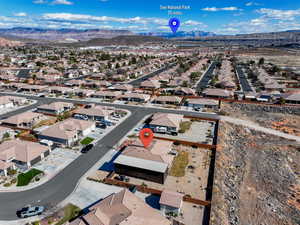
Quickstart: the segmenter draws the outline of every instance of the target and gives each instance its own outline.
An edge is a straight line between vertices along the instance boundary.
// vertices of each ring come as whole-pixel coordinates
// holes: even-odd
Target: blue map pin
[[[175,32],[176,34],[176,32],[180,25],[180,23],[179,19],[175,18],[171,18],[169,21],[169,26],[174,34]]]

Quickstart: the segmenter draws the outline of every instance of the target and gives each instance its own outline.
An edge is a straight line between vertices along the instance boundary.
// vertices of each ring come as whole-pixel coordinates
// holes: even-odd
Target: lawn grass
[[[179,177],[183,177],[185,174],[185,168],[187,167],[188,163],[188,161],[189,153],[184,151],[180,151],[176,157],[175,157],[173,161],[172,166],[169,173],[172,176]]]
[[[184,133],[189,130],[192,124],[192,121],[184,121],[180,123],[180,126],[179,133]]]
[[[94,139],[90,137],[87,137],[85,138],[79,142],[83,145],[87,145],[91,143]]]
[[[34,168],[28,171],[29,172],[19,174],[17,178],[17,186],[24,186],[28,185],[33,178],[39,174],[43,173],[43,172]]]
[[[61,225],[74,218],[78,216],[81,210],[80,208],[75,205],[71,204],[69,204],[65,206],[63,210],[64,210],[64,217],[57,223],[54,225]]]

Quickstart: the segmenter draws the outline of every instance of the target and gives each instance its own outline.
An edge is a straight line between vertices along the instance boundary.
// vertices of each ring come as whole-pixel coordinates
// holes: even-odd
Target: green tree
[[[265,60],[263,57],[259,59],[258,64],[260,66],[264,64]]]

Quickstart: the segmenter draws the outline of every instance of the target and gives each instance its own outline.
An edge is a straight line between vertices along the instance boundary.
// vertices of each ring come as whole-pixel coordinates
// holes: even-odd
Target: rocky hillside
[[[213,194],[211,218],[211,225],[218,225],[289,225],[300,224],[300,180],[299,176],[300,166],[300,145],[294,142],[239,126],[221,122],[219,133],[219,147],[217,153]]]
[[[143,44],[149,42],[162,42],[166,41],[165,39],[160,37],[140,36],[135,35],[132,35],[128,36],[120,36],[108,39],[109,38],[98,38],[83,42],[79,42],[70,44],[72,46],[82,47],[91,46],[96,46],[115,45],[138,45]]]
[[[14,41],[3,38],[0,37],[0,47],[9,47],[18,46],[22,46],[23,44],[22,42],[18,41]]]

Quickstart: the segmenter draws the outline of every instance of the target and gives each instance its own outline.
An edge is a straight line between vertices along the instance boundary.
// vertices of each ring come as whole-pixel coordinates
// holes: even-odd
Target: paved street
[[[156,112],[166,112],[197,116],[217,119],[221,116],[215,114],[183,111],[159,108],[133,106],[129,105],[123,105],[104,103],[96,103],[102,105],[112,106],[129,110],[132,114],[122,123],[99,141],[96,145],[94,150],[86,154],[81,155],[74,161],[65,168],[51,180],[33,189],[20,192],[4,192],[0,193],[0,220],[13,220],[17,219],[15,213],[17,209],[29,204],[35,205],[37,204],[46,206],[48,209],[54,207],[68,197],[74,190],[78,182],[85,173],[92,167],[115,145],[142,119],[147,115]],[[31,96],[22,95],[39,101],[36,104],[11,112],[1,115],[1,119],[32,109],[41,104],[48,104],[54,101],[61,101],[77,103],[90,103],[87,101],[83,101],[67,99],[42,98]],[[248,124],[243,121],[237,121],[227,117],[221,117],[226,121],[236,123],[247,126],[254,129],[259,129],[252,124]],[[281,132],[276,131],[276,134],[272,131],[275,135],[279,135],[288,138],[294,139],[295,137],[288,136],[290,137],[283,136]],[[263,132],[271,132],[265,128],[259,127]],[[0,94],[1,95],[8,95],[6,94]]]
[[[132,81],[131,81],[127,83],[135,86],[139,86],[141,82],[142,82],[152,77],[169,69],[175,65],[175,63],[171,64],[170,64],[162,68],[148,74],[144,76],[142,76]]]
[[[101,158],[115,145],[143,118],[148,114],[156,112],[168,112],[200,116],[213,118],[217,118],[218,115],[204,113],[188,112],[177,110],[173,110],[153,108],[147,108],[135,106],[110,104],[106,103],[98,103],[101,105],[105,105],[112,106],[129,110],[132,114],[124,122],[119,125],[117,129],[112,130],[109,134],[104,137],[95,145],[95,149],[87,154],[80,155],[77,159],[70,164],[51,180],[33,189],[20,192],[5,192],[0,193],[0,202],[6,204],[0,204],[0,220],[13,220],[17,219],[15,213],[17,209],[29,204],[34,205],[38,204],[41,205],[45,205],[48,209],[58,204],[66,198],[67,198],[69,194],[73,192],[80,178]],[[39,101],[36,104],[20,109],[16,111],[1,115],[1,119],[35,108],[37,105],[48,104],[54,101],[58,101],[57,99],[49,98],[42,98],[24,95],[22,96],[37,100]],[[78,101],[70,99],[59,99],[59,101],[64,101],[78,103],[90,103],[87,101]],[[0,94],[4,96],[8,94]]]

